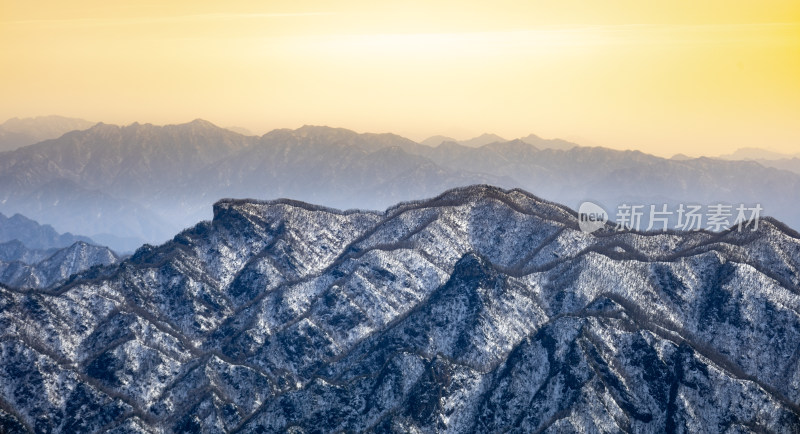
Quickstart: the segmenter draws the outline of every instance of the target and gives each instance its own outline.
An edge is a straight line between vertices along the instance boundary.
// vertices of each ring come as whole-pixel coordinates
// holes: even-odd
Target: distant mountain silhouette
[[[536,190],[542,197],[577,207],[583,200],[590,200],[608,205],[613,215],[617,206],[626,202],[647,205],[690,203],[714,204],[722,202],[731,204],[750,203],[762,203],[766,214],[778,217],[795,227],[800,227],[800,204],[784,198],[795,197],[800,188],[800,175],[767,167],[752,161],[733,161],[705,158],[682,161],[660,158],[637,151],[620,151],[596,147],[576,147],[566,151],[550,149],[539,150],[518,140],[510,142],[493,144],[478,148],[467,148],[454,143],[426,149],[423,155],[445,168],[467,170],[496,176],[501,175],[514,179],[513,185],[499,184],[508,187],[518,186]]]
[[[534,146],[539,149],[569,150],[580,145],[561,139],[543,139],[533,133],[529,135],[521,138],[519,140]]]
[[[794,157],[796,158],[787,158],[775,160],[754,160],[761,164],[768,167],[772,167],[778,169],[790,171],[795,173],[800,174],[800,158]]]
[[[761,148],[748,147],[744,148],[739,148],[733,153],[720,156],[719,158],[730,160],[776,160],[796,158],[800,158],[800,153],[792,154],[781,153],[767,150]]]
[[[7,262],[13,262],[18,261],[27,264],[34,264],[50,256],[60,248],[39,249],[29,248],[21,241],[17,239],[14,239],[9,241],[0,242],[0,261]]]
[[[471,148],[478,148],[489,144],[507,142],[508,140],[494,134],[486,133],[471,139],[460,141],[450,137],[439,135],[430,137],[419,143],[431,147],[437,147],[443,143],[450,142]],[[567,150],[580,145],[561,139],[544,139],[534,134],[528,134],[530,135],[517,139],[534,146],[539,149],[546,149]]]
[[[741,148],[731,154],[723,155],[719,157],[720,159],[731,160],[745,160],[754,161],[764,166],[789,171],[800,174],[800,153],[792,154],[779,153],[759,148]]]
[[[383,208],[396,201],[434,194],[440,186],[451,187],[479,182],[503,182],[502,176],[485,175],[443,168],[421,155],[430,148],[393,134],[358,134],[345,129],[311,126],[305,126],[296,130],[275,130],[265,135],[253,146],[216,164],[212,171],[201,171],[185,185],[184,191],[191,195],[190,189],[193,185],[209,199],[224,197],[288,197],[308,201],[315,201],[343,208]]]
[[[46,249],[66,247],[80,241],[90,243],[94,243],[90,238],[83,236],[77,236],[70,233],[59,234],[49,225],[41,225],[37,222],[19,214],[7,217],[0,212],[0,243],[16,240],[30,248],[37,249]]]
[[[480,147],[485,145],[497,142],[505,142],[505,139],[497,135],[488,133],[485,133],[481,135],[467,140],[463,140],[459,142],[462,145],[467,147],[474,148]]]
[[[271,199],[283,196],[339,208],[383,209],[396,202],[429,196],[444,189],[483,182],[507,188],[523,187],[545,198],[576,207],[586,199],[605,205],[613,216],[617,206],[628,201],[645,205],[689,203],[761,203],[765,213],[800,228],[800,204],[785,198],[795,197],[800,189],[800,175],[753,162],[704,158],[683,160],[665,159],[638,152],[578,146],[559,139],[549,140],[533,135],[510,141],[495,141],[476,148],[446,140],[433,148],[394,134],[360,134],[346,129],[317,126],[274,130],[260,137],[242,135],[199,119],[186,124],[162,126],[135,124],[123,127],[101,123],[83,131],[73,131],[61,137],[0,154],[0,213],[21,213],[60,230],[90,235],[119,251],[129,251],[142,242],[158,243],[197,221],[210,218],[209,205],[224,197]],[[497,139],[484,134],[485,141]]]
[[[95,123],[81,119],[58,116],[42,116],[33,118],[13,118],[6,121],[0,125],[0,152],[12,150],[39,142],[44,140],[57,138],[70,131],[77,130],[83,130],[91,127]]]
[[[681,153],[679,153],[674,155],[670,158],[671,160],[682,161],[690,160],[693,158]]]
[[[225,127],[225,129],[241,134],[247,136],[254,136],[255,134],[250,130],[246,128],[235,126],[227,126],[229,127]]]
[[[451,137],[439,135],[435,135],[424,140],[420,142],[420,144],[428,146],[434,147],[438,146],[444,142],[457,142],[459,141]]]
[[[105,233],[150,240],[163,238],[183,226],[164,218],[172,214],[181,215],[184,204],[175,201],[175,186],[199,170],[251,145],[256,138],[244,136],[215,126],[205,121],[197,120],[187,124],[162,126],[135,124],[124,127],[100,123],[87,130],[71,132],[57,139],[49,140],[0,155],[0,210],[22,212],[40,221],[50,223],[59,228],[92,235]],[[127,250],[131,246],[122,246],[121,250]]]

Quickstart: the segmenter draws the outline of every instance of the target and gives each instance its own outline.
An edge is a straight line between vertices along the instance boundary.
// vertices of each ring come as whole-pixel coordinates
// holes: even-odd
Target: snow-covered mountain
[[[44,251],[27,249],[17,240],[0,244],[0,283],[15,288],[49,288],[65,282],[69,277],[97,266],[116,264],[120,260],[115,253],[106,247],[92,245],[82,241],[77,242],[71,246],[60,249],[51,249]]]
[[[54,289],[25,291],[0,288],[0,425],[8,432],[347,432],[798,432],[800,420],[800,236],[775,220],[762,220],[756,230],[682,233],[580,232],[574,211],[521,191],[475,186],[451,190],[431,200],[402,203],[383,212],[340,211],[295,201],[221,200],[214,207],[214,219],[186,230],[161,247],[145,246],[122,263],[96,270]]]
[[[0,261],[10,262],[19,261],[28,264],[34,264],[50,256],[60,249],[56,248],[44,249],[33,249],[29,248],[22,242],[17,239],[12,240],[0,243]]]

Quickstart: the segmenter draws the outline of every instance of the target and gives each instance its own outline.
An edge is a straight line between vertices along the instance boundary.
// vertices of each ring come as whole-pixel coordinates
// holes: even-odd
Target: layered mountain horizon
[[[718,232],[620,232],[609,225],[591,234],[580,230],[576,211],[518,190],[479,185],[450,190],[433,198],[397,204],[383,211],[343,211],[293,200],[220,200],[214,204],[212,220],[196,224],[160,246],[145,246],[122,262],[91,270],[55,288],[19,290],[0,286],[0,426],[7,432],[444,432],[796,432],[800,419],[800,234],[768,217],[756,227]]]
[[[40,116],[32,118],[10,118],[0,125],[0,152],[4,151],[13,150],[25,146],[37,143],[44,140],[57,138],[70,131],[79,130],[85,130],[96,123],[87,120],[54,115],[49,116]]]
[[[69,233],[60,234],[48,225],[41,225],[37,222],[19,214],[7,217],[0,213],[0,284],[20,289],[38,289],[49,288],[63,283],[75,274],[83,272],[93,267],[117,263],[121,258],[108,247],[102,246],[90,238]]]
[[[587,199],[605,205],[610,214],[622,203],[663,204],[699,203],[760,204],[765,213],[800,228],[800,204],[785,200],[800,188],[800,174],[751,161],[731,161],[705,158],[672,160],[636,152],[581,146],[558,139],[550,140],[533,135],[510,141],[486,134],[477,145],[444,140],[433,148],[393,134],[361,134],[341,128],[306,126],[294,130],[278,129],[259,137],[243,135],[199,119],[185,124],[161,126],[134,123],[125,127],[100,123],[89,128],[0,154],[0,213],[19,213],[66,232],[84,234],[123,253],[132,251],[145,242],[158,243],[200,220],[210,218],[209,209],[221,197],[290,198],[334,207],[381,210],[397,202],[433,196],[444,189],[482,183],[536,191],[539,196],[575,207]]]

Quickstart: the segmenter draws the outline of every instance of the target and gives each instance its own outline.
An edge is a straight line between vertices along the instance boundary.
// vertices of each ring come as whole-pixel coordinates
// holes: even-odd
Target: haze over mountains
[[[144,242],[159,243],[198,221],[209,218],[210,205],[222,197],[278,198],[287,197],[339,208],[383,209],[400,201],[432,196],[447,188],[486,183],[510,188],[522,187],[549,199],[575,207],[586,199],[605,205],[611,216],[621,203],[761,203],[765,213],[800,228],[800,204],[788,199],[800,192],[800,175],[750,162],[703,158],[682,161],[665,159],[633,151],[619,151],[596,147],[581,147],[567,141],[542,139],[534,135],[510,141],[489,134],[477,138],[472,147],[446,140],[430,147],[393,134],[361,134],[338,128],[307,126],[294,130],[276,130],[259,137],[242,135],[199,119],[186,124],[162,126],[135,124],[122,127],[103,123],[0,155],[0,213],[20,213],[62,231],[84,234],[119,251],[131,251]]]
[[[19,214],[9,217],[0,214],[0,284],[18,288],[48,288],[65,282],[69,277],[96,266],[113,264],[119,261],[117,254],[108,248],[96,245],[94,241],[84,236],[76,236],[69,233],[60,234],[48,225],[42,225]]]
[[[770,151],[758,148],[741,148],[731,154],[720,156],[719,158],[731,160],[746,160],[755,161],[767,167],[771,167],[794,172],[800,174],[800,153],[794,154],[784,154]]]
[[[96,266],[115,264],[119,261],[119,257],[107,247],[92,245],[81,241],[60,249],[37,250],[28,248],[18,240],[15,240],[0,244],[0,283],[14,288],[29,289],[34,288],[39,289],[50,288],[59,284],[63,284],[68,278]]]
[[[800,153],[792,154],[787,154],[770,151],[765,149],[749,147],[750,148],[741,148],[730,154],[723,155],[718,158],[721,158],[731,160],[775,160],[796,158],[800,158]]]
[[[489,144],[501,142],[507,142],[507,140],[495,134],[486,133],[474,138],[460,141],[450,137],[438,135],[430,137],[419,143],[431,147],[436,147],[446,142],[453,142],[471,148],[478,148]],[[560,139],[543,139],[533,133],[518,139],[541,149],[548,149],[567,150],[579,145]]]
[[[510,141],[486,134],[467,144],[444,140],[432,147],[392,134],[359,134],[346,129],[314,126],[275,130],[259,137],[240,134],[200,119],[181,125],[96,125],[0,154],[0,212],[0,257],[0,426],[4,431],[235,432],[302,430],[349,431],[527,432],[600,431],[679,432],[711,427],[713,431],[793,432],[800,424],[800,297],[800,235],[774,219],[762,220],[757,231],[658,233],[616,232],[607,228],[590,235],[579,230],[574,211],[523,192],[476,184],[529,188],[545,198],[575,206],[588,199],[612,208],[621,203],[760,203],[765,213],[800,228],[800,205],[792,200],[800,189],[800,175],[756,162],[707,158],[665,159],[633,151],[619,151],[530,136]],[[126,259],[84,237],[59,232],[85,234],[124,253],[145,244]],[[281,197],[293,200],[222,199]]]
[[[0,125],[0,152],[15,149],[49,139],[57,138],[70,131],[77,130],[83,130],[92,126],[95,123],[81,119],[52,115],[50,116],[41,116],[33,118],[13,118],[6,121]]]
[[[18,214],[8,217],[0,213],[0,243],[16,240],[33,249],[46,249],[67,247],[77,242],[82,242],[93,243],[93,241],[87,237],[74,235],[70,233],[59,234],[52,226],[46,225],[41,225],[37,222]]]
[[[590,235],[579,230],[575,212],[520,191],[477,186],[449,191],[433,199],[399,204],[383,212],[339,211],[290,200],[268,201],[224,200],[215,204],[213,221],[200,223],[159,247],[146,246],[121,264],[104,267],[51,290],[0,289],[0,424],[6,432],[539,432],[796,432],[800,421],[800,235],[774,220],[764,220],[757,230],[660,234],[603,230]]]

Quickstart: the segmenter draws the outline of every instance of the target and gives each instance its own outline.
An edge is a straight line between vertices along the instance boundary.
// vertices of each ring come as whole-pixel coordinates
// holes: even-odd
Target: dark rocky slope
[[[800,419],[800,236],[775,221],[762,221],[757,231],[679,234],[579,232],[573,211],[521,192],[478,186],[453,190],[431,200],[400,204],[383,213],[333,210],[287,200],[268,202],[224,200],[215,204],[213,221],[201,223],[159,247],[146,246],[121,264],[94,271],[52,290],[0,290],[0,424],[9,432],[281,432],[386,431],[409,432],[798,432]]]

